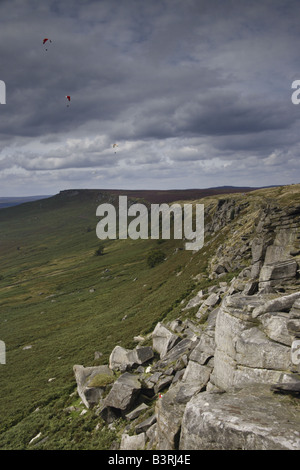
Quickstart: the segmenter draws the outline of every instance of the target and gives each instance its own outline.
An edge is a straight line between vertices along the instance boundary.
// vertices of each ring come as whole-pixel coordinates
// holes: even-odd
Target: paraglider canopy
[[[52,43],[52,40],[47,38],[44,38],[43,41],[43,45],[45,45],[49,40],[49,43]],[[46,50],[47,52],[47,47]]]

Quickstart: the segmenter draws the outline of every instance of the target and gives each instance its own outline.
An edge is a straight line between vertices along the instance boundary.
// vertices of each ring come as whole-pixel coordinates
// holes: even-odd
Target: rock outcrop
[[[300,414],[296,407],[291,404],[290,400],[274,398],[267,386],[256,385],[239,390],[221,394],[205,392],[199,394],[190,400],[185,409],[182,422],[182,429],[180,437],[180,449],[191,450],[299,450],[300,440]]]
[[[158,322],[151,336],[152,345],[128,350],[117,346],[112,353],[104,374],[121,371],[106,395],[90,386],[90,378],[102,372],[79,366],[74,368],[79,394],[87,407],[95,406],[103,418],[109,423],[122,416],[130,422],[131,436],[126,430],[121,440],[121,449],[141,448],[162,450],[229,449],[300,449],[300,291],[299,272],[300,250],[300,207],[281,208],[270,204],[257,209],[256,220],[251,222],[247,213],[248,202],[239,206],[232,200],[224,200],[219,201],[207,230],[212,236],[238,217],[240,221],[226,242],[221,245],[209,263],[209,278],[215,285],[200,289],[182,308],[182,316],[168,323]],[[225,281],[224,275],[235,272],[231,281]],[[192,318],[184,316],[191,310],[197,308]]]

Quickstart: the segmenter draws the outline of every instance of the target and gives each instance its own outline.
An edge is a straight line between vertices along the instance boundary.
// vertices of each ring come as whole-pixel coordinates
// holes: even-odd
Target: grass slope
[[[183,241],[127,240],[104,241],[104,256],[95,256],[95,251],[100,243],[95,231],[98,220],[95,215],[98,202],[89,195],[80,194],[73,197],[63,195],[2,210],[0,214],[0,254],[1,258],[0,283],[0,339],[4,341],[7,349],[6,364],[0,366],[1,395],[0,404],[0,448],[26,448],[30,440],[38,431],[32,421],[35,409],[56,406],[58,398],[67,400],[75,385],[72,368],[74,364],[92,365],[107,362],[113,347],[117,344],[127,347],[134,347],[133,336],[150,331],[154,325],[179,304],[180,300],[195,287],[191,277],[199,271],[199,266],[190,263],[191,253],[183,249]],[[161,264],[151,269],[146,262],[148,254],[154,247],[164,251],[167,259]],[[49,439],[48,446],[71,446],[70,439],[64,444],[55,444]],[[94,351],[100,351],[103,355],[100,361],[94,362]],[[204,268],[206,261],[196,254]],[[42,423],[49,421],[47,413]]]

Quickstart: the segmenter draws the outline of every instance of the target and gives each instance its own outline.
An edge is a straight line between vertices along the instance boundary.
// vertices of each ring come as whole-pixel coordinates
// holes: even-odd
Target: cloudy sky
[[[300,106],[292,103],[292,82],[300,79],[299,26],[300,4],[297,0],[129,0],[0,0],[0,79],[6,83],[6,104],[0,105],[0,196],[17,196],[55,194],[63,189],[80,188],[164,189],[204,188],[227,185],[255,187],[259,186],[296,183],[300,181],[299,160]],[[43,45],[44,37],[53,42]],[[66,95],[72,96],[68,107]]]

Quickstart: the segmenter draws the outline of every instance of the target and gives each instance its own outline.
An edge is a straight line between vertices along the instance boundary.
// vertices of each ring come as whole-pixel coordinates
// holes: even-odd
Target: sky
[[[0,0],[0,78],[5,84],[6,104],[0,104],[0,196],[52,195],[66,189],[173,189],[204,188],[228,185],[256,187],[300,183],[299,145],[300,106],[292,103],[292,82],[300,79],[300,1],[294,0],[149,0]],[[52,40],[42,45],[44,37]]]

